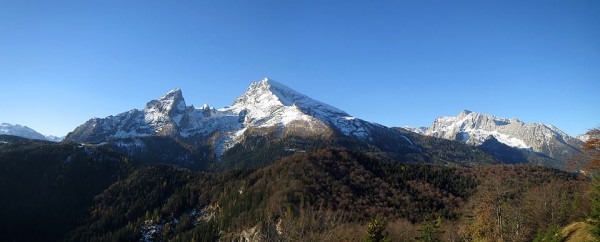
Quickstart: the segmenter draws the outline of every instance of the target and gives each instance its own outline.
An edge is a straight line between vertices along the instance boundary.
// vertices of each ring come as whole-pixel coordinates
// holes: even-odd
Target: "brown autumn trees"
[[[478,187],[477,191],[469,200],[464,209],[464,213],[461,219],[459,233],[464,241],[531,241],[538,231],[544,231],[549,227],[555,225],[562,226],[582,218],[584,214],[581,210],[575,209],[581,206],[581,198],[586,182],[577,179],[574,175],[547,168],[532,166],[494,166],[483,168],[472,168],[482,182]]]
[[[588,170],[598,171],[600,168],[600,128],[596,128],[589,130],[586,134],[589,138],[582,147],[584,159],[585,159],[589,162]]]
[[[592,172],[592,182],[590,186],[590,199],[591,211],[590,216],[592,221],[593,227],[593,231],[596,236],[600,236],[600,128],[594,128],[587,132],[588,139],[582,147],[584,160],[585,158],[589,164],[588,170]]]

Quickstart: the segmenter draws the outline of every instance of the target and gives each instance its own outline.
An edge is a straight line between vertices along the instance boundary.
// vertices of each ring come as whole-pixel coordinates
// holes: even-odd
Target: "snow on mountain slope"
[[[581,142],[575,138],[569,136],[554,126],[538,123],[525,123],[514,118],[510,119],[502,118],[489,115],[476,113],[465,110],[458,115],[453,117],[440,117],[435,120],[431,127],[427,128],[424,133],[426,135],[454,140],[458,140],[471,145],[480,145],[491,137],[511,147],[530,150],[547,155],[553,158],[558,158],[562,159],[574,153],[578,153]]]
[[[583,142],[587,142],[591,137],[589,135],[585,134],[581,134],[576,137],[576,138],[582,141]]]
[[[54,142],[60,142],[66,137],[64,136],[61,137],[57,136],[51,135],[47,135],[45,136],[46,140]]]
[[[245,93],[238,97],[231,106],[218,109],[205,105],[201,107],[186,106],[181,90],[176,88],[158,99],[148,102],[143,110],[135,110],[104,118],[93,118],[77,128],[67,136],[65,140],[98,143],[113,139],[157,135],[161,136],[180,137],[187,139],[209,139],[213,137],[216,151],[220,154],[242,140],[247,130],[257,128],[278,127],[280,131],[296,132],[296,134],[320,136],[333,132],[338,132],[343,135],[350,136],[366,141],[372,141],[374,132],[379,132],[386,127],[358,119],[336,108],[310,98],[278,82],[266,78],[261,81],[252,83]]]
[[[300,120],[309,122],[313,122],[319,120],[329,125],[334,127],[345,135],[349,135],[364,139],[369,139],[368,126],[371,124],[356,118],[336,108],[310,98],[278,82],[265,78],[264,80],[252,83],[248,89],[244,94],[237,98],[232,106],[220,109],[225,112],[241,113],[246,112],[244,122],[245,126],[271,126],[278,123],[285,125],[295,120]]]
[[[181,126],[181,123],[186,116],[186,104],[181,91],[178,87],[177,89],[172,90],[157,100],[153,100],[146,104],[146,106],[143,111],[144,113],[144,119],[143,123],[154,128],[154,133],[161,133],[167,135],[174,135],[177,131],[177,127]]]
[[[410,126],[405,126],[402,128],[418,134],[423,135],[424,135],[428,128],[429,127],[419,127],[415,128]]]
[[[0,126],[0,134],[17,136],[30,139],[46,140],[56,142],[62,141],[62,137],[50,136],[46,136],[26,126],[24,126],[17,124],[14,125],[6,123],[2,123]]]

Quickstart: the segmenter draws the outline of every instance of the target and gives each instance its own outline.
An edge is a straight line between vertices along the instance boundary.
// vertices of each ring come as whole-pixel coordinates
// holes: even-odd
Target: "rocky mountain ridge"
[[[156,162],[172,162],[190,167],[201,162],[205,168],[229,155],[224,164],[228,167],[244,164],[265,164],[298,151],[311,150],[326,147],[341,147],[366,151],[393,159],[411,162],[440,162],[444,163],[476,165],[475,159],[483,163],[533,163],[567,170],[567,160],[579,152],[581,141],[567,135],[554,126],[536,123],[527,124],[514,118],[508,119],[465,111],[454,117],[438,117],[431,127],[408,129],[418,134],[411,135],[399,129],[391,128],[357,118],[343,111],[302,94],[278,82],[266,78],[261,81],[253,82],[244,93],[234,100],[232,105],[217,109],[206,104],[201,107],[187,106],[181,90],[175,88],[158,99],[148,102],[142,110],[135,109],[113,116],[91,119],[67,135],[66,141],[108,145],[126,155]],[[456,148],[462,151],[451,156],[447,145],[435,144],[435,140],[422,139],[423,135],[462,142],[453,146],[466,144],[478,147],[477,151],[470,149]]]
[[[244,140],[247,135],[258,129],[268,129],[280,136],[288,136],[330,138],[336,136],[343,136],[369,143],[383,143],[382,137],[393,133],[397,146],[406,146],[418,152],[418,147],[414,146],[410,139],[384,126],[362,120],[336,108],[308,97],[278,82],[266,78],[261,81],[252,83],[246,91],[234,101],[231,106],[216,109],[205,104],[201,107],[187,106],[180,89],[174,89],[158,99],[148,102],[143,110],[135,110],[104,118],[93,118],[78,127],[66,136],[66,141],[101,143],[111,140],[152,136],[172,137],[196,144],[200,141],[213,146],[217,157]]]
[[[456,116],[448,117],[438,117],[429,128],[407,128],[411,131],[425,135],[453,140],[457,140],[470,145],[479,146],[485,143],[487,140],[494,139],[507,146],[543,155],[552,159],[565,160],[580,152],[579,148],[582,143],[579,139],[570,136],[559,129],[551,125],[538,123],[525,123],[515,118],[508,119],[486,114],[482,114],[464,110]]]

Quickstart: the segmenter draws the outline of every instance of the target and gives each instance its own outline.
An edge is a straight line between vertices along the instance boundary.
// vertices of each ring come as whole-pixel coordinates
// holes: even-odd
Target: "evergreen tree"
[[[387,225],[387,221],[384,219],[375,217],[368,223],[367,230],[367,234],[365,240],[365,242],[386,242],[390,241],[390,240],[386,231],[385,233],[385,229]]]
[[[595,173],[592,178],[592,181],[590,185],[591,187],[590,200],[591,204],[591,210],[590,214],[592,221],[593,224],[592,231],[595,235],[600,237],[600,173]]]
[[[540,230],[537,234],[533,241],[534,242],[560,242],[564,240],[563,236],[561,232],[561,227],[557,225],[553,225],[544,230]]]
[[[438,237],[439,234],[443,232],[439,230],[439,229],[441,222],[441,218],[438,218],[438,219],[437,223],[430,219],[425,220],[422,224],[419,237],[414,238],[419,241],[426,242],[434,242],[441,241]]]

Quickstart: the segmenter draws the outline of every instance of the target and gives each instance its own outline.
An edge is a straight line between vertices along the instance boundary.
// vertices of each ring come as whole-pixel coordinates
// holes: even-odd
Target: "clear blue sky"
[[[600,125],[600,1],[552,1],[280,1],[123,1],[54,1],[0,0],[0,122],[16,123],[29,126],[45,134],[64,135],[91,117],[103,117],[137,108],[176,87],[181,88],[188,104],[201,105],[205,103],[218,108],[229,105],[253,82],[267,76],[318,100],[328,103],[360,118],[390,126],[429,126],[437,116],[458,114],[463,109],[509,118],[516,117],[526,122],[551,123],[573,136]]]

